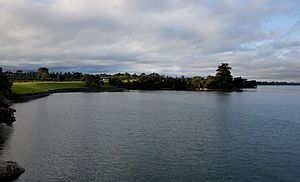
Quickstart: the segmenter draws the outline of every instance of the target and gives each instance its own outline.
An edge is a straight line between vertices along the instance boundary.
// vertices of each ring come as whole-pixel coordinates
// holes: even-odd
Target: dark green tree
[[[0,75],[0,95],[4,96],[5,97],[10,97],[11,93],[11,90],[12,84],[8,78],[5,74],[1,72]]]
[[[82,77],[81,81],[85,83],[84,84],[88,87],[93,88],[91,87],[95,88],[98,88],[102,86],[104,84],[101,78],[95,75],[92,75],[86,74]]]
[[[193,77],[190,81],[190,89],[193,90],[200,90],[204,88],[205,86],[205,80],[204,78],[199,76],[197,76]]]
[[[9,98],[11,95],[11,90],[12,84],[4,73],[0,72],[0,123],[5,123],[9,125],[16,120],[15,119],[14,114],[15,110],[11,108],[10,107],[10,101],[6,98]]]
[[[23,71],[21,70],[17,70],[16,73],[18,75],[18,79],[20,83],[22,79],[22,75]]]
[[[44,82],[47,77],[49,76],[49,70],[47,68],[43,67],[39,68],[38,67],[37,74],[38,78],[40,79]]]
[[[233,87],[232,82],[231,68],[228,63],[221,63],[221,65],[219,65],[217,70],[215,71],[217,71],[216,75],[216,79],[218,83],[217,86],[218,89],[231,89]]]
[[[234,87],[239,88],[244,88],[245,87],[246,79],[244,79],[241,77],[236,77],[235,79],[234,77],[232,84],[233,82]]]
[[[63,82],[65,78],[64,77],[61,72],[60,74],[59,72],[58,79],[60,82]]]
[[[108,83],[111,85],[118,87],[123,87],[124,85],[122,81],[119,77],[111,77],[108,79]]]
[[[205,81],[204,87],[208,89],[217,89],[218,87],[218,82],[215,76],[213,76],[209,75],[209,77],[208,75]]]

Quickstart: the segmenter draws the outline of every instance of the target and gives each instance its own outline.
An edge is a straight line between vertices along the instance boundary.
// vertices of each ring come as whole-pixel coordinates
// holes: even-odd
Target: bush
[[[86,74],[82,77],[81,81],[83,81],[87,87],[94,87],[98,88],[102,86],[103,84],[103,82],[100,77],[94,75],[90,75]]]

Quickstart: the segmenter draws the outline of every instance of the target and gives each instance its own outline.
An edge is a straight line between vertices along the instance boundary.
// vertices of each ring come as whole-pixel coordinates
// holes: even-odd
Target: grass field
[[[47,81],[45,82],[25,82],[17,83],[19,82],[14,83],[12,89],[13,93],[18,94],[32,93],[39,92],[45,92],[49,90],[57,89],[72,88],[83,88],[85,87],[81,81],[69,81],[61,82]]]

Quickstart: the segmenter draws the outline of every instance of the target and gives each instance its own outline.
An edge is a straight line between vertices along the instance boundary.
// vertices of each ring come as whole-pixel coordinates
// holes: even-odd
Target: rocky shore
[[[8,125],[11,125],[15,120],[15,119],[14,115],[15,109],[14,109],[10,107],[11,105],[10,101],[1,95],[0,96],[0,123],[4,123]]]
[[[10,161],[4,161],[0,162],[0,181],[10,181],[18,178],[21,174],[25,172],[25,169],[16,162]]]

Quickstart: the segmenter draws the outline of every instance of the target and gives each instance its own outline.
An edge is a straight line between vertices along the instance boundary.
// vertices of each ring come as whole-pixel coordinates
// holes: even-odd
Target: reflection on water
[[[165,91],[137,91],[118,93],[75,93],[55,94],[45,98],[15,105],[17,121],[12,129],[7,128],[1,132],[7,138],[1,142],[1,159],[18,161],[27,171],[20,177],[18,181],[207,181],[297,181],[300,177],[300,90],[296,86],[294,91],[290,86],[285,92],[283,87],[260,87],[256,90],[248,90],[244,92],[187,92]]]

